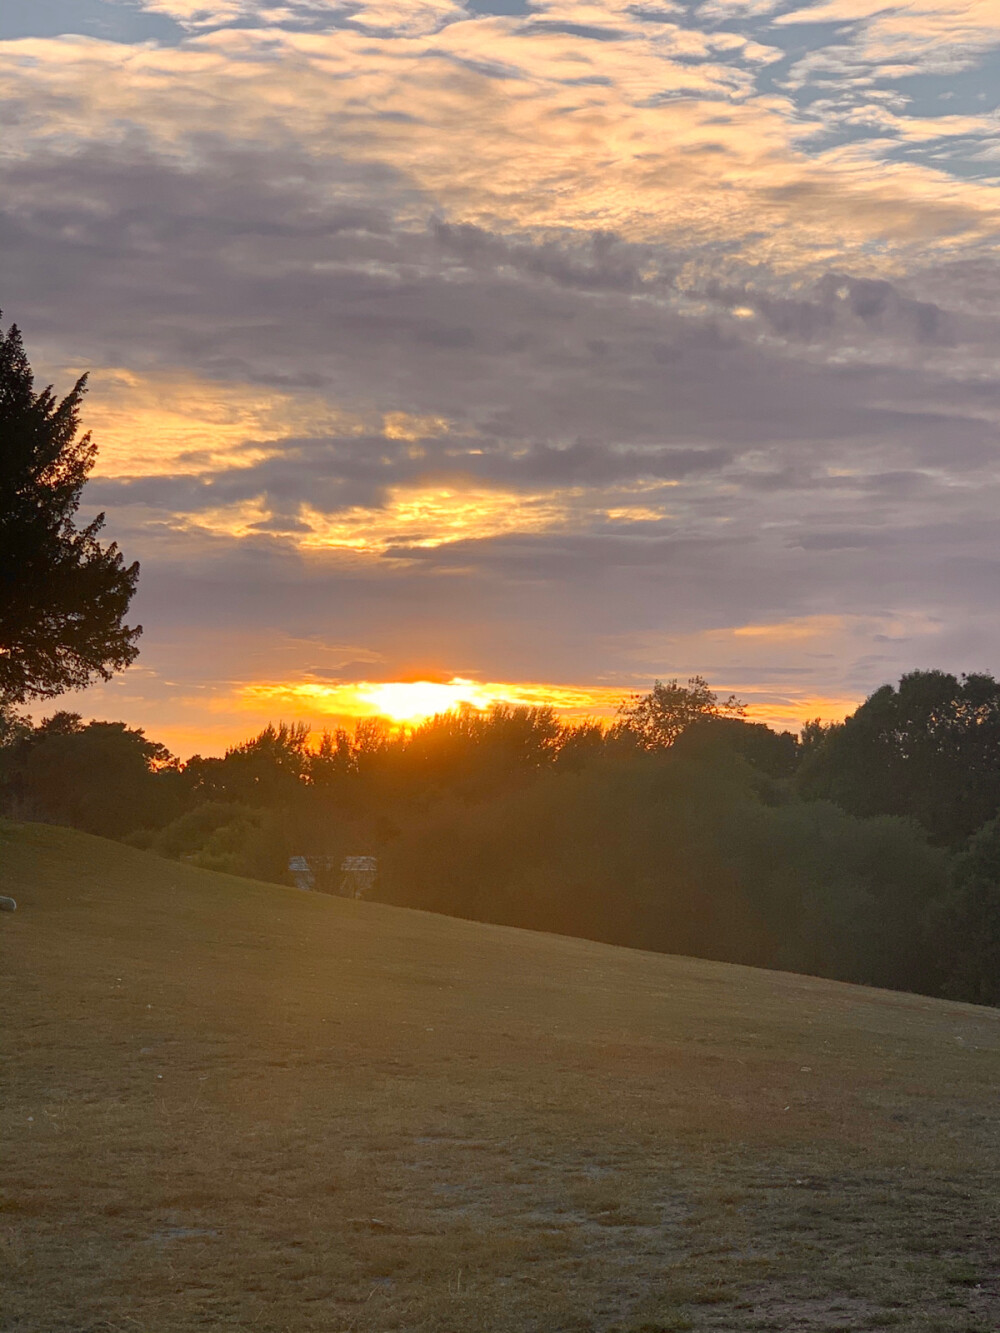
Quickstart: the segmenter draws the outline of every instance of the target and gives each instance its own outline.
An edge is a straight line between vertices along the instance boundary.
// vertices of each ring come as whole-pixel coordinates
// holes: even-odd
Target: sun
[[[416,723],[438,714],[450,711],[466,705],[482,709],[494,702],[495,696],[481,685],[462,678],[453,678],[446,682],[435,682],[424,680],[405,682],[360,683],[356,688],[356,700],[371,708],[372,712],[398,723]]]
[[[383,681],[364,680],[335,682],[313,679],[288,682],[258,681],[242,686],[239,703],[265,722],[276,716],[287,719],[347,727],[365,718],[380,717],[394,728],[413,727],[432,717],[467,707],[483,711],[500,704],[518,708],[551,708],[564,720],[584,721],[615,716],[625,691],[625,687],[564,685],[539,682],[510,682],[480,681],[456,676],[448,678]]]

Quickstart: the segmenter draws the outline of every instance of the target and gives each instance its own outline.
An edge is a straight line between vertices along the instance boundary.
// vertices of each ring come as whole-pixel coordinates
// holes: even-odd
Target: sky
[[[84,506],[143,568],[133,618],[145,626],[139,662],[112,682],[50,704],[138,725],[182,754],[218,752],[271,720],[306,720],[319,729],[369,712],[409,718],[463,700],[555,703],[570,717],[610,714],[622,694],[698,673],[774,725],[843,717],[877,686],[915,668],[1000,672],[1000,114],[1000,4],[995,0],[692,0],[65,0],[3,0],[0,24],[0,308],[21,327],[36,374],[65,392],[79,372],[91,375],[83,419],[101,448]]]

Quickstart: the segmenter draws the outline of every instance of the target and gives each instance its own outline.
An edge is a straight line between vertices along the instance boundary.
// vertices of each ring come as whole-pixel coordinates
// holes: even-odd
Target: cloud
[[[175,370],[141,374],[126,368],[101,366],[92,381],[86,402],[87,426],[101,442],[94,478],[189,476],[252,466],[280,451],[282,441],[307,431],[363,429],[365,424],[332,410],[325,400],[264,389],[251,383],[226,383]]]
[[[162,14],[190,27],[218,26],[249,16],[264,7],[249,0],[216,0],[206,5],[197,0],[141,0],[141,6],[146,12]]]
[[[857,24],[850,42],[834,49],[846,53],[846,68],[883,67],[904,67],[911,73],[918,69],[939,73],[955,73],[980,59],[985,51],[1000,44],[1000,17],[992,0],[909,0],[905,3],[887,4],[882,0],[821,0],[820,4],[793,7],[773,20],[777,26],[812,23]],[[831,66],[845,72],[845,65]]]
[[[394,202],[422,215],[501,229],[611,230],[633,241],[660,243],[667,234],[681,247],[711,247],[717,262],[778,265],[828,263],[873,243],[951,247],[958,228],[966,243],[984,239],[996,223],[995,197],[977,181],[957,182],[929,166],[887,171],[883,161],[802,151],[803,125],[793,104],[774,94],[754,95],[755,66],[779,54],[734,33],[702,32],[663,22],[652,25],[627,13],[610,41],[538,24],[545,9],[527,19],[493,16],[448,23],[434,34],[364,34],[348,28],[322,33],[225,27],[171,50],[84,41],[10,43],[1,64],[11,96],[33,109],[7,137],[11,155],[44,145],[46,116],[86,127],[87,144],[147,143],[152,160],[184,164],[189,172],[228,152],[293,154],[310,160],[315,184],[351,190],[356,202],[384,202],[395,178]],[[838,243],[831,248],[831,210],[835,210]]]
[[[878,81],[894,81],[919,75],[955,76],[978,66],[988,54],[1000,46],[1000,15],[993,0],[909,0],[904,4],[886,4],[879,0],[827,0],[816,5],[792,8],[773,19],[776,27],[806,24],[839,24],[835,41],[807,53],[793,65],[788,82],[789,87],[820,86],[844,96],[858,89],[875,90]],[[868,91],[871,101],[879,94]]]
[[[287,3],[274,5],[263,0],[212,0],[206,4],[199,0],[139,0],[142,9],[147,12],[167,16],[191,31],[208,30],[249,23],[254,26],[275,27],[306,22],[327,26],[349,20],[366,30],[385,31],[412,36],[420,36],[438,31],[447,24],[468,17],[468,11],[454,0],[349,0],[291,0]]]
[[[24,326],[38,372],[61,386],[82,369],[93,371],[85,415],[102,449],[87,505],[108,509],[110,530],[143,565],[144,670],[92,697],[166,721],[179,709],[230,736],[287,699],[244,690],[426,678],[625,686],[698,671],[788,718],[819,700],[850,700],[908,665],[988,666],[997,649],[997,430],[1000,425],[997,185],[917,154],[952,145],[993,152],[997,124],[983,109],[928,116],[893,79],[898,8],[811,9],[848,30],[801,29],[810,56],[784,60],[791,16],[721,2],[697,11],[558,0],[521,15],[477,15],[452,6],[160,4],[189,34],[174,48],[69,38],[0,43],[6,114],[0,218],[6,313]],[[945,59],[974,61],[989,48],[986,11],[967,5]],[[911,14],[917,65],[953,11],[924,0]]]
[[[168,17],[190,30],[210,29],[248,21],[277,26],[304,19],[331,19],[344,10],[346,4],[331,0],[289,0],[285,3],[275,5],[262,0],[190,0],[115,0],[116,3],[137,4],[143,11]]]

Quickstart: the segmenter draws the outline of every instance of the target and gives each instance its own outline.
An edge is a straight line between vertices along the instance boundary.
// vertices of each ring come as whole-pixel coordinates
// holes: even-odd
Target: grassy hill
[[[4,1169],[0,1197],[0,1328],[6,1333],[153,1333],[226,1328],[295,1333],[610,1330],[994,1330],[1000,1326],[1000,1188],[997,1094],[1000,1083],[1000,1012],[810,979],[640,952],[318,896],[195,870],[60,828],[0,826],[0,890],[18,898],[19,912],[1,916]]]

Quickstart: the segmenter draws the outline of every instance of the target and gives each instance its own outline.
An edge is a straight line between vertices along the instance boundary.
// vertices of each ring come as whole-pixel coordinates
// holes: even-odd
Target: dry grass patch
[[[542,1333],[876,1329],[989,1333],[1000,1325],[1000,1227],[996,1093],[1000,1071],[1000,1015],[994,1011],[322,898],[200,872],[63,830],[24,826],[0,833],[0,863],[21,910],[2,920],[5,1168],[0,1206],[3,1333],[168,1333],[231,1328],[273,1333],[450,1333],[457,1329]]]

